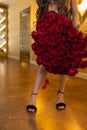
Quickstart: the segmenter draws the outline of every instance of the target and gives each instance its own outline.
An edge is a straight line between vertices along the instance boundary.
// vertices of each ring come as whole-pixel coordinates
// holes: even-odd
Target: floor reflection
[[[59,79],[57,75],[48,74],[47,77],[49,78],[50,82],[49,86],[44,90],[41,87],[38,94],[37,101],[38,99],[37,106],[37,113],[35,114],[27,113],[25,109],[26,106],[29,102],[29,97],[30,97],[36,74],[38,67],[33,65],[22,65],[18,62],[14,60],[8,60],[0,63],[1,69],[3,68],[3,69],[5,73],[0,73],[1,78],[0,79],[0,130],[87,130],[87,124],[86,126],[87,118],[87,81],[85,80],[74,77],[73,78],[69,78],[68,81],[66,88],[65,95],[65,101],[67,105],[66,109],[63,111],[57,111],[55,106],[56,104],[57,96],[57,92],[59,84]],[[32,73],[34,70],[34,74]]]

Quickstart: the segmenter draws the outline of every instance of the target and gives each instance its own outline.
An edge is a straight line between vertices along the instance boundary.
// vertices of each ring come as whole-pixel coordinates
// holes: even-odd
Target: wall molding
[[[79,72],[76,76],[76,77],[87,80],[87,74],[85,73]]]
[[[20,60],[20,58],[16,56],[8,55],[7,57],[12,59],[19,60]]]
[[[36,61],[32,60],[30,60],[30,64],[37,65]]]

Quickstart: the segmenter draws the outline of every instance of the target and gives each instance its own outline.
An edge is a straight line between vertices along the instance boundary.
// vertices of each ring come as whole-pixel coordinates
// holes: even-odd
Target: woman
[[[26,108],[27,111],[33,113],[37,111],[36,104],[36,99],[38,91],[39,88],[45,77],[47,73],[48,72],[56,74],[60,74],[60,84],[58,92],[58,98],[57,102],[56,107],[58,110],[64,110],[66,107],[66,105],[64,101],[64,91],[67,79],[66,80],[66,75],[74,76],[78,71],[77,69],[81,67],[82,68],[86,67],[87,65],[87,61],[82,61],[82,58],[87,57],[87,53],[85,49],[86,47],[87,42],[87,38],[84,38],[81,33],[78,32],[75,28],[75,27],[78,28],[79,22],[79,18],[77,6],[77,1],[75,0],[37,0],[38,7],[37,14],[37,20],[36,31],[33,31],[32,34],[33,39],[34,37],[35,42],[32,46],[32,48],[37,56],[37,62],[40,66],[38,71],[34,87],[31,97],[29,105]],[[72,19],[73,23],[73,25],[70,19],[69,21],[67,18],[67,17],[71,19]],[[79,41],[79,45],[78,43]]]

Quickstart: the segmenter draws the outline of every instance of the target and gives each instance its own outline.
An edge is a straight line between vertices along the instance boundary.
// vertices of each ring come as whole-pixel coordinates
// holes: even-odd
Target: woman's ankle
[[[58,96],[57,103],[62,102],[64,102],[64,91],[62,91],[58,90],[57,95]]]
[[[37,93],[33,92],[32,93],[30,99],[30,103],[29,104],[33,105],[37,105],[36,104]]]

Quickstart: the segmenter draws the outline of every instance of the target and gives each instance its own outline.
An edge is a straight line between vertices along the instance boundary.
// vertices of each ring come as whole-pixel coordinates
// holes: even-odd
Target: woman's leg
[[[59,90],[64,92],[67,81],[67,76],[65,75],[60,75],[60,86]]]
[[[57,104],[60,103],[64,103],[64,92],[67,81],[67,76],[65,75],[60,75],[60,85],[58,93],[58,97]],[[64,109],[64,105],[62,105],[60,106],[59,104],[58,108],[60,109]]]
[[[36,78],[36,79],[33,91],[35,93],[37,93],[39,88],[45,77],[47,73],[47,72],[44,66],[42,65],[40,65]]]
[[[36,106],[36,99],[38,91],[39,88],[45,77],[47,73],[47,72],[44,66],[42,65],[40,65],[37,75],[34,87],[33,92],[32,92],[29,104],[35,106]],[[28,110],[32,112],[34,112],[34,109],[30,108]]]

